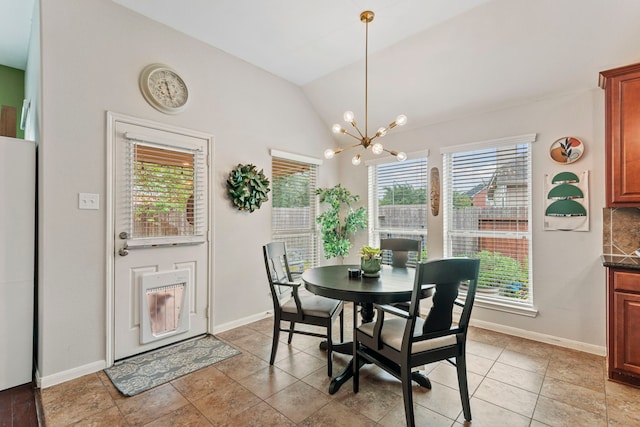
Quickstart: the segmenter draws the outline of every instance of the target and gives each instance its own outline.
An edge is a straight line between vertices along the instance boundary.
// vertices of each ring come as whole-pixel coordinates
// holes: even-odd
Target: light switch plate
[[[78,203],[79,203],[78,209],[96,210],[100,209],[99,208],[99,194],[93,193],[79,193]]]

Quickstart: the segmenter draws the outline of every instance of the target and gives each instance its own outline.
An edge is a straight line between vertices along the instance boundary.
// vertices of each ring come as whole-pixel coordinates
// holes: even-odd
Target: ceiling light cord
[[[373,19],[372,15],[371,20],[365,19],[365,28],[366,26],[365,35],[365,135],[368,135],[368,30],[369,22]],[[362,15],[361,18],[362,20]]]
[[[352,125],[359,136],[349,132],[340,125],[335,123],[332,127],[332,131],[337,134],[345,134],[359,141],[359,143],[345,149],[349,149],[361,146],[366,150],[370,146],[372,146],[372,152],[377,155],[386,152],[396,157],[398,161],[404,161],[407,157],[406,153],[385,149],[380,142],[372,144],[373,139],[385,136],[387,132],[397,126],[403,126],[407,121],[407,117],[403,115],[399,115],[396,119],[385,128],[381,126],[372,137],[368,137],[368,32],[369,34],[368,26],[375,16],[372,11],[365,11],[360,14],[360,21],[365,23],[365,121],[364,134],[360,131],[354,118],[354,113],[351,111],[346,111],[343,116],[344,120]],[[345,150],[341,148],[333,149],[330,148],[325,150],[324,155],[325,159],[330,159]],[[352,164],[357,165],[361,164],[361,154],[356,154],[352,159]]]

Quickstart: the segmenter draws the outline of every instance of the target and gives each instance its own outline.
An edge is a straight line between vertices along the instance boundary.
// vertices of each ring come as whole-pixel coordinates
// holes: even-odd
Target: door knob
[[[126,256],[130,253],[129,252],[126,247],[122,247],[118,252],[120,256]]]

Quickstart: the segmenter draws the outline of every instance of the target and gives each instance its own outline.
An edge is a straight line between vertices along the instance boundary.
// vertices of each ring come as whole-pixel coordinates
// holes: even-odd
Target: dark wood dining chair
[[[391,251],[391,265],[395,268],[407,268],[407,262],[409,258],[409,252],[415,252],[417,255],[417,262],[421,261],[421,241],[413,239],[403,238],[388,238],[380,240],[380,248],[384,251]],[[409,309],[409,302],[402,302],[393,304],[393,305],[406,311]]]
[[[299,334],[325,338],[327,343],[328,376],[332,376],[332,325],[338,316],[340,320],[340,341],[344,340],[344,323],[343,302],[341,301],[311,294],[301,295],[298,290],[303,283],[293,281],[287,258],[286,246],[284,242],[272,242],[263,246],[264,260],[274,307],[274,322],[272,348],[269,365],[273,365],[278,347],[280,331],[288,332],[288,345],[292,342],[293,334]],[[326,328],[326,334],[323,334],[295,329],[295,323],[319,326]],[[292,298],[282,304],[280,299],[283,295],[280,291],[284,289],[291,289]],[[281,327],[281,321],[290,322],[289,329]]]
[[[421,241],[412,239],[402,238],[388,238],[380,240],[380,247],[383,251],[387,250],[391,251],[391,265],[394,267],[406,268],[408,259],[409,252],[417,252],[417,262],[421,261]]]
[[[456,366],[461,401],[465,420],[471,421],[471,414],[466,367],[465,349],[468,326],[476,291],[480,260],[467,258],[447,258],[421,262],[417,265],[413,291],[408,312],[389,305],[374,305],[377,311],[376,322],[363,324],[356,329],[353,366],[354,371],[353,389],[357,394],[359,387],[359,366],[363,360],[377,365],[401,380],[407,426],[415,426],[411,380],[411,373],[413,368],[437,361],[446,360]],[[434,284],[433,305],[425,320],[419,316],[418,307],[421,287],[426,284]],[[464,303],[457,301],[459,285],[463,282],[468,283],[468,288]],[[453,323],[455,305],[463,307],[457,323]],[[385,313],[396,315],[385,319]]]

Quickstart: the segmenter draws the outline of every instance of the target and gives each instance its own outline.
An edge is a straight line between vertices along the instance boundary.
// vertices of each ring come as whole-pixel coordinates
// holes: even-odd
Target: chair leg
[[[280,325],[280,319],[276,317],[275,319],[274,317],[274,327],[273,332],[272,347],[270,359],[270,365],[273,365],[274,363],[279,341]]]
[[[328,372],[328,376],[331,377],[332,375],[332,323],[330,318],[329,320],[329,324],[327,328],[327,358]]]
[[[295,326],[295,322],[291,321],[293,322],[290,322],[290,325],[288,339],[288,344],[291,344],[293,336]]]
[[[456,366],[459,386],[460,394],[464,417],[466,421],[471,421],[471,411],[469,397],[468,384],[467,380],[466,359],[464,354],[456,358]]]
[[[412,387],[411,368],[408,363],[403,363],[400,368],[401,368],[401,376],[403,396],[405,411],[406,423],[408,427],[415,427],[415,423],[413,406],[412,391]]]
[[[355,335],[354,338],[354,348],[352,362],[352,369],[353,375],[352,379],[353,385],[353,392],[358,394],[359,388],[359,356],[356,350],[357,343],[355,341]]]
[[[343,343],[344,341],[344,308],[340,313],[340,342]]]

